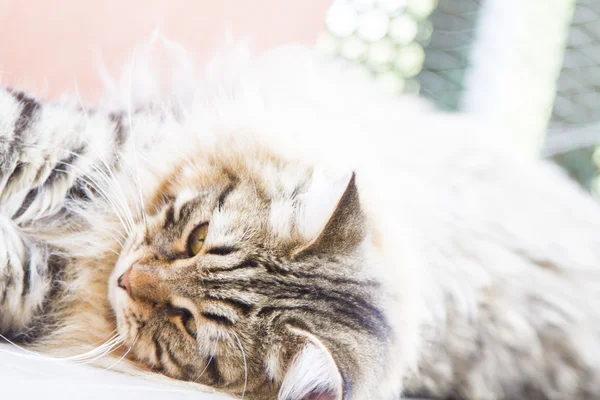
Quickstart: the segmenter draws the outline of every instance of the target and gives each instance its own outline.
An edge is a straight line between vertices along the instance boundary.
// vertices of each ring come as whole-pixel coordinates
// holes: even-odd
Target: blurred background
[[[519,148],[533,157],[541,154],[562,166],[587,189],[600,199],[600,120],[600,0],[254,0],[250,2],[235,0],[85,0],[39,1],[0,0],[0,77],[2,83],[34,91],[48,98],[76,88],[86,101],[94,101],[102,88],[94,67],[101,59],[114,74],[136,44],[146,39],[155,27],[193,52],[200,63],[218,46],[228,27],[237,36],[250,36],[258,49],[266,49],[290,42],[298,42],[317,47],[326,56],[345,60],[371,79],[384,91],[396,95],[419,95],[429,98],[443,111],[468,113],[505,131]]]

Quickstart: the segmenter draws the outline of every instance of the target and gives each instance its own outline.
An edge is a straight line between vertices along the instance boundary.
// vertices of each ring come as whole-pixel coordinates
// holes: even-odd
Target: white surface
[[[38,399],[50,400],[55,399],[89,399],[116,400],[120,399],[135,400],[189,399],[202,400],[232,400],[228,397],[205,393],[160,382],[155,382],[145,379],[89,366],[68,364],[60,362],[40,359],[25,354],[6,344],[0,344],[0,399],[10,399],[17,398],[21,400]]]

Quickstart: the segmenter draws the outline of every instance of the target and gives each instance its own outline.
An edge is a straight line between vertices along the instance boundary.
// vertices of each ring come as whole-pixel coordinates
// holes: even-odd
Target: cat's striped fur
[[[58,249],[53,248],[43,237],[45,231],[52,232],[52,228],[69,219],[67,202],[86,201],[94,190],[93,182],[101,178],[115,162],[126,139],[127,132],[121,121],[122,116],[88,112],[74,105],[59,103],[44,103],[23,92],[2,88],[0,94],[0,223],[1,240],[0,279],[2,312],[2,329],[4,333],[32,334],[28,330],[34,319],[48,311],[49,300],[65,262]]]
[[[214,175],[204,176],[200,171],[208,167],[189,161],[175,167],[175,174],[157,179],[158,192],[148,198],[148,213],[142,218],[126,208],[141,207],[136,195],[145,196],[140,189],[128,194],[125,206],[105,195],[111,184],[119,184],[117,175],[125,174],[125,181],[135,186],[139,185],[139,176],[123,170],[122,156],[135,157],[134,153],[127,153],[127,138],[135,139],[123,120],[125,115],[89,111],[66,104],[43,103],[24,93],[3,88],[2,101],[9,124],[1,134],[4,147],[2,177],[3,249],[6,253],[2,273],[4,291],[1,333],[11,339],[35,344],[77,322],[78,304],[82,294],[69,293],[85,273],[81,268],[98,268],[96,280],[108,279],[110,265],[94,266],[73,243],[54,237],[64,235],[71,238],[89,235],[90,214],[96,212],[96,203],[108,203],[110,214],[100,217],[111,219],[125,219],[126,249],[139,237],[133,227],[146,218],[144,241],[149,243],[151,235],[160,236],[161,255],[172,261],[169,245],[179,236],[167,236],[171,225],[181,235],[182,210],[173,211],[180,193],[190,189],[173,186],[174,182],[184,182],[188,174],[199,183],[186,186],[208,191],[220,180]],[[314,337],[318,326],[330,325],[386,340],[390,333],[385,318],[368,294],[379,286],[373,281],[345,277],[334,270],[341,261],[349,266],[355,262],[339,249],[351,252],[362,242],[363,233],[353,239],[350,218],[359,214],[357,194],[353,177],[344,206],[325,243],[323,238],[305,250],[306,256],[294,255],[294,261],[280,258],[281,246],[291,251],[312,235],[320,233],[295,221],[305,236],[286,237],[286,221],[271,221],[278,228],[267,236],[255,238],[256,254],[249,253],[240,265],[255,270],[265,270],[266,274],[225,284],[221,277],[215,287],[206,276],[201,285],[209,289],[218,301],[241,308],[264,333],[271,331],[274,337],[290,336],[270,344],[278,351],[266,347],[270,341],[266,336],[261,346],[271,371],[266,377],[256,359],[248,359],[242,387],[237,374],[234,385],[231,371],[240,368],[239,355],[206,354],[207,365],[192,359],[184,361],[175,349],[181,345],[173,335],[159,338],[165,322],[126,318],[125,325],[140,330],[159,323],[148,344],[139,332],[132,341],[139,343],[132,353],[173,377],[200,382],[251,398],[275,397],[281,385],[284,398],[305,398],[309,396],[334,396],[343,380],[330,376],[337,373],[325,358],[321,376],[315,376],[315,382],[303,382],[303,376],[323,357],[321,340]],[[268,210],[274,197],[286,195],[276,207],[289,217],[285,207],[295,207],[296,197],[309,187],[312,172],[287,172],[297,175],[293,181],[259,182],[251,165],[245,173],[235,169],[243,168],[245,154],[220,160],[205,154],[206,160],[227,178],[225,189],[219,196],[219,211],[229,191],[239,195],[240,187],[256,191],[258,185],[267,185],[259,197]],[[344,391],[350,393],[350,379],[358,381],[360,373],[353,365],[353,356],[344,353],[344,341],[329,337],[327,354],[335,348],[337,364],[345,368]],[[241,249],[249,251],[251,244],[240,242],[211,251],[222,256]],[[289,332],[275,332],[285,327],[265,327],[262,321],[297,321]],[[231,295],[247,288],[262,301],[237,298]],[[245,343],[255,342],[252,331],[241,330],[234,336]],[[296,360],[297,367],[284,365],[293,362],[295,351],[310,357],[310,366]],[[357,340],[371,349],[372,356],[378,359],[387,357],[376,349],[373,341]],[[164,125],[163,117],[133,115],[138,120],[149,117],[154,127]],[[225,320],[234,327],[230,319],[208,312],[203,314],[221,324]],[[194,291],[193,271],[180,277]],[[326,252],[328,259],[319,259],[322,246],[333,249]],[[228,267],[219,267],[206,273],[226,273]],[[264,223],[258,220],[247,228],[256,230]],[[311,272],[294,271],[294,263]],[[155,231],[154,218],[164,219]],[[153,291],[149,302],[160,302]],[[306,312],[314,313],[312,321],[306,320]],[[273,156],[271,163],[286,165]],[[98,248],[97,255],[113,250]],[[364,393],[365,388],[354,388],[353,392]],[[289,193],[278,193],[287,185]],[[242,354],[253,354],[248,346]],[[171,287],[169,297],[178,292]],[[343,233],[344,241],[334,239]],[[143,298],[137,289],[135,299]],[[251,201],[247,192],[243,202]],[[234,266],[230,269],[237,272],[241,267]],[[127,341],[129,333],[121,331]],[[192,216],[198,210],[188,209]]]
[[[542,162],[525,159],[500,142],[481,135],[472,125],[407,104],[382,98],[343,80],[309,57],[296,64],[287,54],[261,59],[229,77],[229,68],[209,69],[209,84],[194,89],[195,101],[107,112],[69,103],[42,102],[16,90],[0,89],[0,332],[43,350],[66,353],[68,347],[96,343],[116,329],[136,360],[167,375],[204,384],[250,399],[307,400],[396,400],[404,393],[440,398],[509,399],[527,396],[546,399],[600,399],[600,320],[599,313],[600,207]],[[195,227],[209,224],[202,252],[192,256],[186,246]],[[289,79],[289,71],[298,70],[299,81]]]

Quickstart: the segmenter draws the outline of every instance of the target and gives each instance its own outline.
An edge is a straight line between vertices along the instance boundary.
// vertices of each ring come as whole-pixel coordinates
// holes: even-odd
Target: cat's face
[[[124,247],[110,282],[110,296],[117,318],[118,330],[136,359],[174,378],[202,383],[250,399],[352,399],[357,387],[372,374],[372,366],[382,359],[390,338],[389,328],[378,303],[378,283],[364,272],[368,232],[353,175],[331,181],[318,171],[262,155],[257,159],[233,157],[227,161],[208,159],[197,165],[186,163],[165,179],[155,198],[147,204],[148,216],[140,220]]]

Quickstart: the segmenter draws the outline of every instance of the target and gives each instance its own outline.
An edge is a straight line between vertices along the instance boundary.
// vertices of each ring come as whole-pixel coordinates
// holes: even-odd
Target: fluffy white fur
[[[355,79],[350,68],[322,62],[309,51],[295,47],[286,47],[253,59],[241,56],[219,58],[208,67],[203,78],[189,76],[183,92],[174,97],[186,100],[176,105],[187,118],[185,128],[197,132],[200,141],[210,145],[218,135],[236,134],[241,147],[246,132],[261,136],[264,144],[287,156],[311,162],[333,171],[356,171],[364,207],[377,228],[382,242],[381,264],[373,266],[373,273],[384,277],[398,297],[391,323],[402,335],[387,379],[366,391],[361,398],[386,399],[399,393],[399,377],[407,375],[407,368],[416,371],[428,354],[428,342],[450,339],[446,346],[467,349],[469,344],[451,338],[474,337],[468,331],[493,323],[479,315],[483,306],[491,309],[500,332],[490,333],[507,347],[528,349],[527,353],[534,359],[531,368],[543,369],[546,362],[537,333],[543,324],[555,324],[567,332],[565,345],[593,370],[600,370],[600,321],[597,309],[600,291],[600,207],[555,167],[526,157],[491,127],[480,125],[466,116],[441,114],[419,99],[380,96],[368,83]],[[567,386],[578,384],[571,371],[557,360],[558,378]],[[478,398],[494,398],[493,391],[482,376],[480,388],[473,387],[472,395]],[[483,374],[512,375],[499,363],[480,366]],[[452,380],[451,360],[434,361],[443,379]],[[538,298],[543,305],[531,312],[528,297]],[[283,214],[273,209],[273,223],[283,223]],[[156,91],[149,98],[162,99],[163,95]],[[551,385],[540,376],[540,384]]]
[[[319,341],[313,338],[309,338],[310,342],[301,351],[296,357],[286,374],[279,392],[279,398],[284,399],[305,399],[313,393],[320,393],[315,400],[337,400],[342,398],[342,380],[334,361],[327,349],[323,348]]]
[[[378,247],[371,273],[380,277],[395,297],[386,308],[390,323],[401,339],[387,361],[384,378],[356,391],[353,399],[390,400],[401,394],[403,378],[409,388],[418,379],[435,391],[452,380],[453,362],[438,351],[440,343],[451,352],[470,352],[479,332],[508,348],[521,350],[529,356],[523,371],[511,371],[509,361],[487,359],[470,383],[472,398],[494,399],[503,383],[519,373],[534,373],[554,361],[560,388],[576,387],[578,379],[561,360],[548,361],[541,350],[539,333],[546,326],[557,326],[566,333],[563,345],[591,370],[600,371],[600,301],[600,207],[553,166],[524,157],[491,128],[479,125],[466,116],[439,114],[421,100],[381,96],[370,84],[354,77],[352,70],[337,64],[325,63],[308,50],[289,46],[252,59],[242,51],[218,58],[198,77],[181,48],[166,41],[166,49],[174,56],[178,80],[172,93],[165,94],[151,65],[151,48],[138,52],[129,67],[106,107],[153,107],[170,110],[160,124],[151,115],[133,115],[130,121],[136,133],[136,145],[145,155],[131,162],[142,164],[140,180],[147,183],[156,170],[170,163],[152,163],[156,157],[167,160],[187,155],[191,139],[209,149],[223,136],[235,136],[235,143],[243,149],[247,135],[286,157],[318,165],[338,177],[355,170],[365,212],[377,235]],[[299,381],[284,385],[284,392],[323,385],[321,374],[308,373],[303,357],[319,360],[317,348],[308,348],[295,366]],[[306,211],[320,221],[330,210],[328,200]],[[272,208],[272,225],[284,224],[285,206]],[[147,184],[139,195],[144,199],[157,188]],[[417,379],[424,365],[436,373]],[[538,384],[552,386],[540,372]],[[307,224],[307,234],[318,228],[312,221]],[[95,251],[82,247],[82,254]],[[529,298],[540,300],[533,307]],[[332,199],[338,193],[333,184]]]

